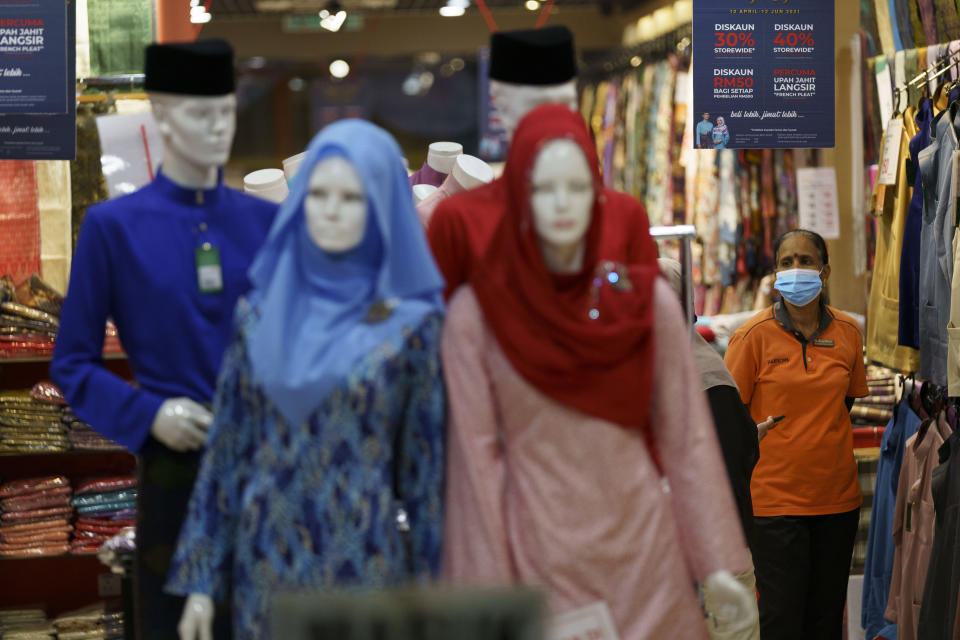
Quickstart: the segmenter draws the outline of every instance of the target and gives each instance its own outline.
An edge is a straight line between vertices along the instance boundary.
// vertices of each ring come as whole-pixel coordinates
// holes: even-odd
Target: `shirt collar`
[[[785,305],[782,301],[778,301],[774,306],[774,316],[781,328],[793,334],[802,342],[808,342],[807,338],[795,328],[790,317],[789,312]],[[821,295],[819,303],[820,318],[818,328],[809,340],[813,340],[821,336],[829,326],[832,321],[832,315],[823,300]]]
[[[152,184],[159,191],[166,197],[186,205],[200,206],[216,204],[219,200],[225,187],[223,180],[223,170],[219,168],[217,185],[210,189],[190,189],[180,186],[163,174],[162,170],[158,170]]]

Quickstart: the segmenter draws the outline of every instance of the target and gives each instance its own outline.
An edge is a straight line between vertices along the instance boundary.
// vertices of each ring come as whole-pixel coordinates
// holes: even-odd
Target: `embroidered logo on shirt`
[[[774,359],[768,360],[768,364],[773,365],[786,363],[790,362],[788,358],[776,358]]]

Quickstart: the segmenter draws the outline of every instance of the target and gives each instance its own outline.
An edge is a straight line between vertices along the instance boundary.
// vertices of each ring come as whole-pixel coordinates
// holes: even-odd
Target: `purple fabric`
[[[409,181],[411,188],[416,185],[423,184],[434,186],[438,188],[442,185],[448,174],[440,173],[431,167],[425,162],[421,169],[409,177]]]
[[[935,15],[935,9],[933,4],[933,0],[918,0],[919,9],[926,39],[929,44],[940,42],[937,27]]]

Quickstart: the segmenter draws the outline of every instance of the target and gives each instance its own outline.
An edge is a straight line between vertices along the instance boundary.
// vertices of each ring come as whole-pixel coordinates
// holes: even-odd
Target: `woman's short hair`
[[[775,263],[778,262],[779,252],[781,245],[786,239],[795,234],[802,234],[812,241],[820,255],[821,263],[825,265],[829,264],[829,259],[827,246],[825,240],[816,232],[804,229],[794,229],[784,233],[773,243],[773,250]]]

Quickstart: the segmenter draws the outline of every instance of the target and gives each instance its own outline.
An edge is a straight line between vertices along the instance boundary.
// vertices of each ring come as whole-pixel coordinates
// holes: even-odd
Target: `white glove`
[[[178,627],[179,640],[212,640],[212,626],[214,614],[214,605],[212,599],[207,595],[196,593],[187,598]]]
[[[213,417],[211,412],[196,402],[188,398],[182,397],[169,399],[163,402],[155,417],[151,427],[151,434],[159,441],[171,449],[180,452],[194,450],[202,448],[206,442],[207,432],[212,422]]]
[[[722,570],[710,574],[703,585],[704,601],[709,618],[708,623],[722,629],[725,637],[738,637],[732,634],[744,633],[759,624],[759,615],[756,594],[752,593],[728,571]]]

